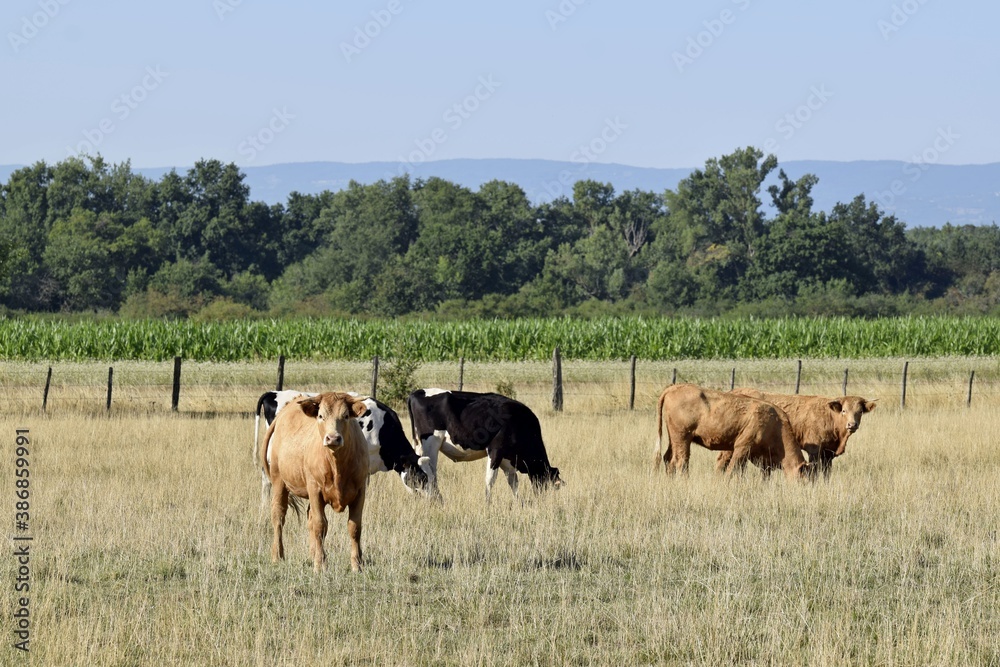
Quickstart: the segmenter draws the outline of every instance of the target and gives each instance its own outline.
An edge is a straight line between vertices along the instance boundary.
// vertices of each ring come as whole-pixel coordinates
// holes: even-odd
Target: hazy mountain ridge
[[[345,188],[351,180],[366,184],[408,172],[413,178],[439,177],[473,189],[493,179],[518,183],[535,204],[563,195],[571,196],[573,182],[586,179],[612,183],[617,192],[635,189],[659,192],[672,188],[693,170],[686,168],[650,168],[608,163],[585,163],[524,159],[451,159],[413,165],[396,162],[341,163],[337,162],[306,162],[242,167],[253,199],[273,203],[284,203],[292,191],[308,194]],[[810,172],[820,179],[813,191],[814,209],[828,211],[838,202],[848,202],[860,193],[911,226],[941,226],[946,223],[983,225],[1000,220],[1000,162],[981,165],[922,165],[901,161],[861,161],[843,162],[807,160],[778,163],[790,178],[795,179]],[[157,180],[171,168],[133,168],[144,175]],[[5,182],[18,165],[0,165],[0,181]],[[182,174],[188,167],[177,167]],[[769,200],[765,191],[761,200]]]

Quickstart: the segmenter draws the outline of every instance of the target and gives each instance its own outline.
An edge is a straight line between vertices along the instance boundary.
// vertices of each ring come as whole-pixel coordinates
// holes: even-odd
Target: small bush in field
[[[512,382],[509,379],[505,378],[498,382],[495,388],[495,392],[502,395],[516,400],[517,395]]]
[[[406,355],[400,355],[380,366],[378,382],[378,399],[397,410],[401,410],[405,407],[407,396],[416,388],[415,374],[421,363],[413,357]]]

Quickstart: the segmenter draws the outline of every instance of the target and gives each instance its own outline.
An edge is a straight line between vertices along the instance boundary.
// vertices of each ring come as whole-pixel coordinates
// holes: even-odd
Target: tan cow
[[[786,416],[773,405],[756,399],[703,388],[689,384],[668,386],[662,393],[658,403],[658,435],[654,452],[654,468],[660,464],[664,419],[669,441],[662,456],[667,472],[687,472],[691,444],[695,443],[714,451],[724,450],[729,456],[724,465],[717,465],[717,469],[729,475],[744,468],[748,459],[768,473],[779,466],[788,478],[793,479],[810,476],[811,466],[806,462]]]
[[[362,515],[369,472],[368,446],[357,420],[368,409],[362,400],[345,393],[330,392],[295,400],[277,415],[266,433],[261,455],[263,468],[272,485],[271,517],[273,528],[272,559],[276,562],[284,558],[282,530],[289,502],[298,510],[299,498],[309,498],[308,522],[310,551],[316,572],[324,570],[326,557],[323,544],[328,525],[324,510],[329,504],[337,513],[349,508],[348,531],[351,542],[351,569],[359,573],[362,564],[361,537]]]
[[[812,463],[816,464],[826,477],[830,475],[833,459],[845,452],[848,439],[859,428],[862,416],[876,409],[875,401],[856,396],[847,396],[836,398],[782,394],[766,392],[751,388],[737,388],[731,393],[751,397],[771,403],[782,409],[787,415],[794,431]],[[721,466],[724,454],[719,455]]]

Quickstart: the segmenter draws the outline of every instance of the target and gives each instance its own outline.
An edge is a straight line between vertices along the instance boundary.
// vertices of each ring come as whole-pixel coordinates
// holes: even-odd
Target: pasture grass
[[[1000,413],[994,400],[902,410],[890,403],[865,418],[829,481],[811,485],[761,479],[755,471],[732,481],[715,477],[712,454],[696,447],[687,479],[651,473],[655,421],[647,400],[633,413],[587,393],[556,414],[534,399],[550,457],[568,484],[560,491],[534,496],[522,477],[523,504],[515,500],[500,475],[490,507],[483,504],[483,463],[440,462],[443,505],[410,496],[390,473],[372,477],[364,517],[365,572],[350,574],[346,516],[330,514],[327,573],[314,575],[307,552],[305,523],[291,515],[286,526],[286,562],[270,563],[270,523],[260,504],[260,476],[251,463],[251,420],[234,414],[207,419],[157,413],[9,415],[0,417],[12,451],[15,428],[30,428],[32,486],[31,663],[38,665],[776,665],[1000,665],[1000,498],[998,492]],[[11,453],[0,458],[6,510],[13,520],[13,458]],[[13,586],[7,582],[0,614],[8,625],[13,613]],[[0,649],[0,665],[25,662],[7,641]],[[14,581],[14,561],[0,560],[3,582]],[[587,386],[602,388],[598,372]]]

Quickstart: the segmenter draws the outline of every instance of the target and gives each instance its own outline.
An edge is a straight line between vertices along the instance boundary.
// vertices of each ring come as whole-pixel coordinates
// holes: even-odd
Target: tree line
[[[0,188],[0,304],[10,312],[115,312],[130,317],[192,317],[206,319],[255,316],[336,315],[479,317],[627,314],[849,315],[874,316],[913,313],[1000,314],[1000,229],[994,225],[910,229],[861,195],[828,211],[815,211],[811,191],[819,180],[811,173],[791,181],[771,155],[750,146],[708,161],[669,191],[616,191],[611,184],[582,179],[574,185],[573,196],[533,205],[518,185],[494,179],[474,191],[438,177],[413,180],[406,176],[309,195],[292,193],[283,205],[253,201],[237,165],[202,159],[184,174],[172,171],[155,181],[133,172],[129,163],[109,164],[99,156],[21,167]],[[776,170],[776,185],[763,186]]]

